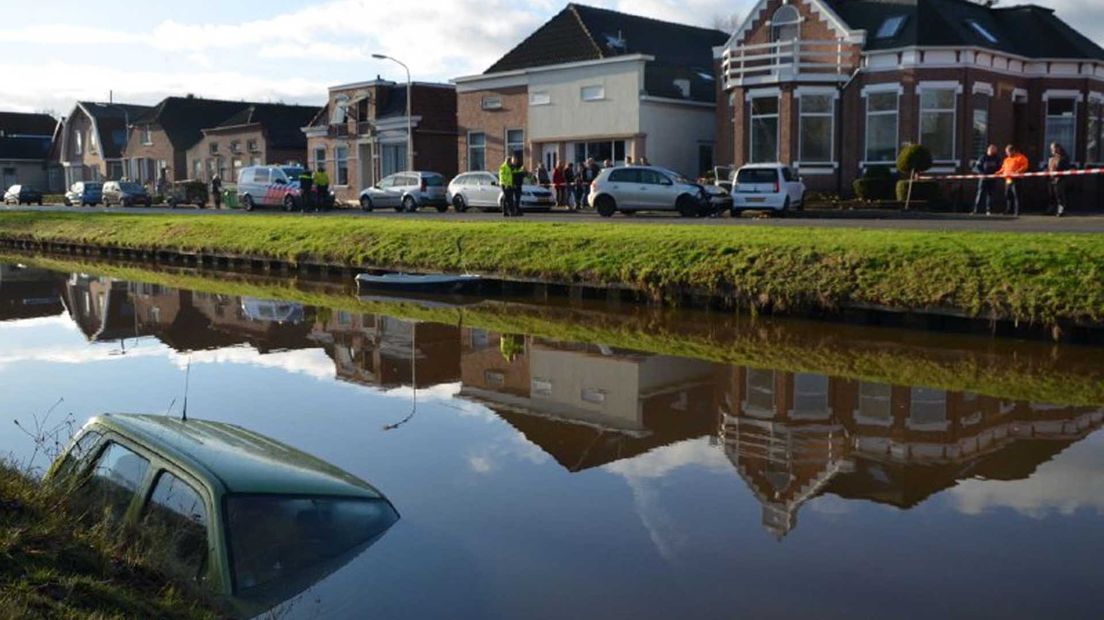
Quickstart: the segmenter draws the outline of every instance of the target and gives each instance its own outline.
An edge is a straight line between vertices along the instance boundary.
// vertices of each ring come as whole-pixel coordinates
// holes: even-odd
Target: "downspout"
[[[843,154],[843,138],[844,134],[843,123],[844,94],[857,77],[862,70],[860,57],[859,65],[850,76],[839,88],[839,96],[838,103],[836,107],[836,142],[838,151],[837,154],[837,194],[841,200],[843,196],[843,165],[844,161]]]

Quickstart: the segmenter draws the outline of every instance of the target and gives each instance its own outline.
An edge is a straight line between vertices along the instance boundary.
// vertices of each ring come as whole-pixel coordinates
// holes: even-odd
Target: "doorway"
[[[547,170],[553,170],[559,162],[559,146],[558,142],[553,144],[545,144],[542,148],[542,160]]]

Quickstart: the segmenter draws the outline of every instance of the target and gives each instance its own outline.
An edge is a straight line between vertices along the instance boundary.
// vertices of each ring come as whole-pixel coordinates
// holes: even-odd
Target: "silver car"
[[[629,166],[603,169],[591,186],[589,200],[601,217],[611,217],[615,212],[660,211],[676,211],[684,217],[696,217],[712,214],[714,210],[710,196],[703,187],[670,170],[652,166]]]
[[[448,186],[448,200],[457,212],[463,212],[470,208],[486,210],[501,210],[504,198],[497,176],[489,172],[469,172],[457,176]],[[521,205],[522,210],[539,211],[550,211],[555,204],[553,192],[549,189],[531,183],[531,177],[527,176],[522,188]]]
[[[359,202],[362,210],[368,212],[378,208],[393,208],[399,212],[413,212],[422,207],[432,206],[442,213],[448,210],[448,203],[444,178],[440,173],[420,171],[396,173],[386,177],[373,186],[365,189],[359,194]]]

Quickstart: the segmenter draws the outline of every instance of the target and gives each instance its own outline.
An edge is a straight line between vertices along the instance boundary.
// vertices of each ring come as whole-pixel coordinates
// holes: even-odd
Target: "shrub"
[[[915,181],[912,185],[912,191],[911,200],[914,202],[925,202],[931,204],[940,204],[944,201],[940,185],[937,181]],[[896,201],[905,202],[908,197],[909,187],[909,181],[905,180],[896,181]]]
[[[43,200],[44,204],[63,204],[65,200],[64,194],[43,194]]]
[[[933,161],[931,151],[925,146],[921,144],[911,144],[902,148],[897,160],[897,169],[901,175],[907,178],[911,177],[913,173],[921,173],[931,168]]]
[[[853,182],[853,188],[856,195],[860,200],[868,201],[881,200],[894,200],[894,178],[888,166],[874,166],[866,169],[862,177]]]

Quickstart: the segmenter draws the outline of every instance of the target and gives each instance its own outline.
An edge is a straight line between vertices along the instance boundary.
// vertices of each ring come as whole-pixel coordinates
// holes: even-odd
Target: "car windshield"
[[[84,183],[84,191],[100,191],[102,188],[102,183]]]
[[[692,181],[685,176],[677,172],[671,170],[663,169],[658,169],[656,170],[666,175],[670,178],[676,183],[681,184],[696,184]]]
[[[232,495],[226,501],[230,553],[235,586],[238,593],[296,574],[338,557],[379,536],[398,520],[398,514],[386,500],[307,496]]]
[[[303,168],[299,167],[285,167],[281,169],[287,177],[288,181],[296,181],[303,172]]]
[[[422,175],[422,178],[425,182],[428,187],[440,187],[444,185],[444,178],[440,175]]]
[[[129,183],[120,183],[119,188],[123,191],[131,193],[140,193],[144,191],[144,188],[140,185],[136,183],[131,182]]]
[[[738,172],[736,182],[739,184],[774,184],[777,180],[777,172],[773,169],[757,168],[759,169],[743,169]]]

